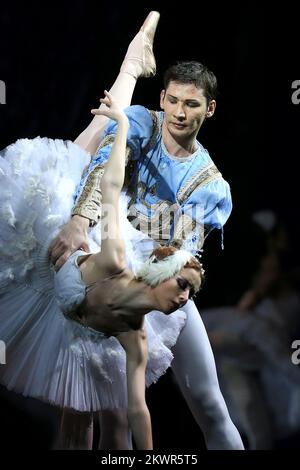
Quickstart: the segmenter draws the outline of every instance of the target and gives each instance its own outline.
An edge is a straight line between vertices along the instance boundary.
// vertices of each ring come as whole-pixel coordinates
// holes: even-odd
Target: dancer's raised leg
[[[114,97],[122,109],[130,105],[136,82],[139,77],[147,77],[155,75],[156,67],[153,51],[153,44],[155,33],[160,16],[158,12],[152,10],[149,14],[140,30],[131,42],[128,48],[119,73],[113,85],[109,91]],[[88,127],[76,138],[75,143],[91,153],[93,155],[96,151],[99,145],[103,131],[107,124],[109,119],[105,116],[96,115],[92,120]],[[101,104],[99,109],[104,108]]]

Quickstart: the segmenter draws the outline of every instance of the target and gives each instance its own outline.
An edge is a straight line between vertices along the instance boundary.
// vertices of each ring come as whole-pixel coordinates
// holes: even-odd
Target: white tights
[[[179,337],[173,350],[174,358],[171,366],[179,386],[196,421],[203,432],[208,449],[244,449],[243,444],[240,436],[230,417],[219,386],[214,358],[207,334],[198,310],[193,302],[189,301],[183,309],[187,315],[187,322]]]

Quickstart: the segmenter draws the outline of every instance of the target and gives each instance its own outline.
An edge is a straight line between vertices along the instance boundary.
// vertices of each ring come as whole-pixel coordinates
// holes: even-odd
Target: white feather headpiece
[[[136,277],[142,279],[147,284],[153,287],[157,286],[158,284],[171,278],[181,271],[185,264],[195,257],[189,252],[183,249],[179,249],[171,255],[161,260],[158,260],[155,255],[151,256],[141,267],[136,273]]]

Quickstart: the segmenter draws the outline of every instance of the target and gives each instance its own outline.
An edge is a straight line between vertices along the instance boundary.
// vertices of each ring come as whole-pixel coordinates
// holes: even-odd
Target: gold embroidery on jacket
[[[130,220],[134,227],[140,230],[161,244],[165,244],[170,241],[171,244],[180,245],[193,231],[197,236],[198,240],[197,245],[197,249],[201,249],[203,245],[205,236],[205,229],[203,223],[198,222],[185,213],[181,214],[181,206],[191,195],[195,191],[214,180],[221,179],[222,175],[214,164],[210,163],[205,167],[198,170],[184,185],[177,193],[176,204],[167,200],[161,201],[154,204],[149,204],[145,199],[147,188],[144,182],[139,182],[137,190],[139,199],[144,207],[151,211],[152,215],[147,215],[137,209],[134,203],[134,198],[130,202],[130,209],[131,213]],[[170,234],[174,222],[173,234],[170,240]]]
[[[72,211],[72,215],[79,215],[88,219],[95,224],[100,220],[101,214],[101,198],[100,183],[101,179],[104,172],[104,165],[99,165],[94,168],[88,177],[84,187],[81,194],[78,199],[76,204]]]
[[[222,178],[222,175],[214,164],[215,163],[211,163],[204,167],[200,169],[194,174],[192,176],[180,189],[177,194],[177,199],[179,203],[184,202],[192,193],[213,180]]]
[[[89,175],[87,179],[84,187],[81,194],[78,199],[72,211],[72,215],[79,215],[89,219],[93,225],[97,224],[101,217],[101,202],[102,198],[101,194],[100,185],[101,179],[104,173],[105,161],[94,168]],[[115,135],[107,135],[103,140],[97,149],[96,154],[103,147],[111,144],[114,140]],[[128,146],[126,149],[126,163],[128,162],[130,153],[130,149]]]

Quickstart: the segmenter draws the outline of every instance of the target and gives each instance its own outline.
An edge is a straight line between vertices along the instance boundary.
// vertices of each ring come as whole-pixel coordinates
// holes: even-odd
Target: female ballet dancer
[[[201,265],[189,252],[172,248],[157,248],[149,259],[137,269],[135,274],[126,266],[125,245],[121,235],[120,216],[119,201],[125,173],[125,156],[128,119],[109,93],[105,92],[106,97],[100,101],[107,107],[94,111],[118,122],[118,130],[108,163],[101,181],[102,202],[108,213],[106,224],[101,223],[101,252],[87,254],[81,250],[75,252],[56,275],[47,265],[46,251],[49,246],[49,229],[60,221],[66,204],[61,199],[69,189],[64,185],[72,180],[61,176],[61,170],[67,170],[58,162],[74,158],[76,145],[45,139],[19,141],[7,149],[1,161],[1,182],[5,189],[6,205],[2,212],[6,222],[1,231],[1,259],[2,280],[0,301],[1,311],[0,335],[7,345],[7,363],[1,370],[0,381],[10,389],[66,407],[82,410],[110,408],[112,403],[119,409],[118,397],[123,395],[118,388],[118,376],[127,375],[127,403],[129,423],[138,449],[152,449],[151,423],[145,400],[145,371],[148,358],[146,332],[150,329],[149,348],[153,353],[148,362],[148,383],[158,378],[170,363],[173,355],[164,343],[162,333],[167,324],[161,321],[162,315],[154,310],[174,315],[200,287],[202,276]],[[165,341],[173,346],[186,318],[180,312],[175,329],[173,323]],[[152,325],[143,327],[143,317],[150,311],[158,330]],[[56,176],[58,185],[48,191],[49,176]],[[126,351],[126,370],[124,356],[115,343],[116,339]],[[159,350],[168,349],[168,353],[160,355]],[[23,186],[18,189],[18,179],[23,181]],[[85,390],[79,397],[78,386]],[[39,217],[42,209],[48,216]],[[95,373],[97,362],[100,379]],[[89,403],[79,403],[88,397]],[[72,380],[67,380],[72,369]],[[76,148],[78,154],[85,151]]]
[[[125,155],[128,120],[125,114],[116,104],[111,94],[105,91],[106,98],[100,101],[107,106],[107,110],[93,110],[98,114],[102,114],[118,122],[118,130],[112,150],[101,181],[102,204],[108,215],[106,223],[101,222],[101,251],[95,254],[74,253],[56,275],[56,295],[63,311],[76,321],[87,327],[101,332],[101,336],[115,336],[123,346],[127,354],[128,417],[135,441],[138,448],[152,448],[150,419],[145,400],[145,371],[147,360],[147,344],[143,321],[144,315],[153,310],[158,310],[166,314],[170,314],[185,304],[190,296],[195,294],[200,289],[202,274],[201,265],[189,252],[171,247],[157,248],[147,262],[134,274],[128,267],[125,256],[125,245],[120,231],[119,200],[125,177]]]

